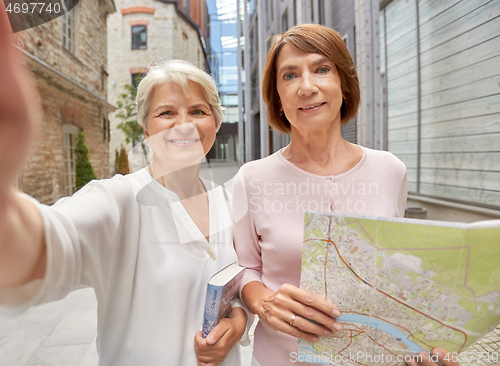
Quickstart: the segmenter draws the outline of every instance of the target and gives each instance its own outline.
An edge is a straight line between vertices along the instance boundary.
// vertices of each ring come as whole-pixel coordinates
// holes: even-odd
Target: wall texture
[[[70,125],[81,131],[86,135],[90,158],[98,178],[109,177],[108,163],[109,159],[108,139],[109,131],[108,114],[115,108],[106,101],[107,88],[106,77],[107,57],[106,14],[115,10],[113,1],[81,0],[76,8],[75,49],[74,54],[62,46],[62,19],[58,18],[43,25],[17,33],[18,46],[24,55],[24,59],[33,77],[33,85],[40,96],[41,112],[39,119],[39,137],[31,158],[18,181],[20,189],[42,202],[50,204],[67,194],[64,173],[63,125]]]

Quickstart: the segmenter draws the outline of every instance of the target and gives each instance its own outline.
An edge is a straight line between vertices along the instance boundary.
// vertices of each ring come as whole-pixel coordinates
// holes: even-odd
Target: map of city
[[[461,352],[500,323],[500,221],[486,221],[473,224],[451,223],[410,219],[393,219],[325,213],[306,212],[302,261],[301,288],[321,296],[338,305],[342,312],[340,319],[343,329],[334,333],[334,337],[322,337],[315,344],[299,339],[298,350],[298,361],[337,365],[405,365],[405,357],[437,347],[453,352]]]

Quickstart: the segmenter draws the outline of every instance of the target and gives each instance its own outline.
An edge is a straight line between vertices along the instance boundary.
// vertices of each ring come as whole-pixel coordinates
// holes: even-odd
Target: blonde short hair
[[[169,82],[173,82],[179,85],[186,95],[190,95],[189,85],[189,81],[195,82],[201,86],[204,95],[209,104],[214,117],[217,130],[219,129],[223,118],[223,108],[220,102],[216,85],[211,76],[189,62],[181,60],[170,60],[150,68],[147,74],[138,85],[136,98],[138,123],[143,127],[147,128],[147,121],[153,93],[155,87],[161,84]]]

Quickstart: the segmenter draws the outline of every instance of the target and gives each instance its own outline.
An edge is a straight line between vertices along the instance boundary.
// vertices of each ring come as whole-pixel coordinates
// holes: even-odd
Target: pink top
[[[304,210],[335,212],[377,216],[396,217],[404,216],[407,193],[406,166],[391,153],[361,147],[363,151],[362,159],[351,169],[339,175],[327,177],[309,173],[297,167],[285,159],[280,151],[268,157],[245,164],[235,178],[233,188],[233,204],[236,222],[234,233],[234,242],[240,264],[247,267],[243,280],[242,288],[251,281],[259,281],[273,291],[277,291],[283,283],[288,283],[299,287],[300,279],[303,236]],[[254,356],[261,366],[297,365],[297,338],[273,330],[260,321],[255,331]]]

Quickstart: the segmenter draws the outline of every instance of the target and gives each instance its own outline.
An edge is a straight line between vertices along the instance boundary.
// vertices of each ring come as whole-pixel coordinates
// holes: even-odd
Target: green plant
[[[127,84],[124,86],[125,92],[120,95],[117,104],[118,110],[115,116],[123,121],[117,125],[117,128],[124,132],[127,144],[131,142],[135,143],[140,142],[145,159],[148,165],[149,163],[144,138],[143,128],[138,124],[137,117],[137,107],[135,101],[136,93],[136,89],[134,85]]]
[[[77,141],[75,148],[75,171],[76,175],[75,180],[76,189],[78,190],[90,181],[97,178],[97,177],[90,161],[89,160],[89,151],[85,143],[85,135],[81,132],[79,132],[76,137]]]
[[[115,160],[114,164],[116,169],[118,168],[120,155],[119,151],[115,149]]]
[[[117,173],[120,174],[125,175],[130,173],[129,168],[128,155],[124,146],[122,145],[120,152],[118,165],[117,169]]]

